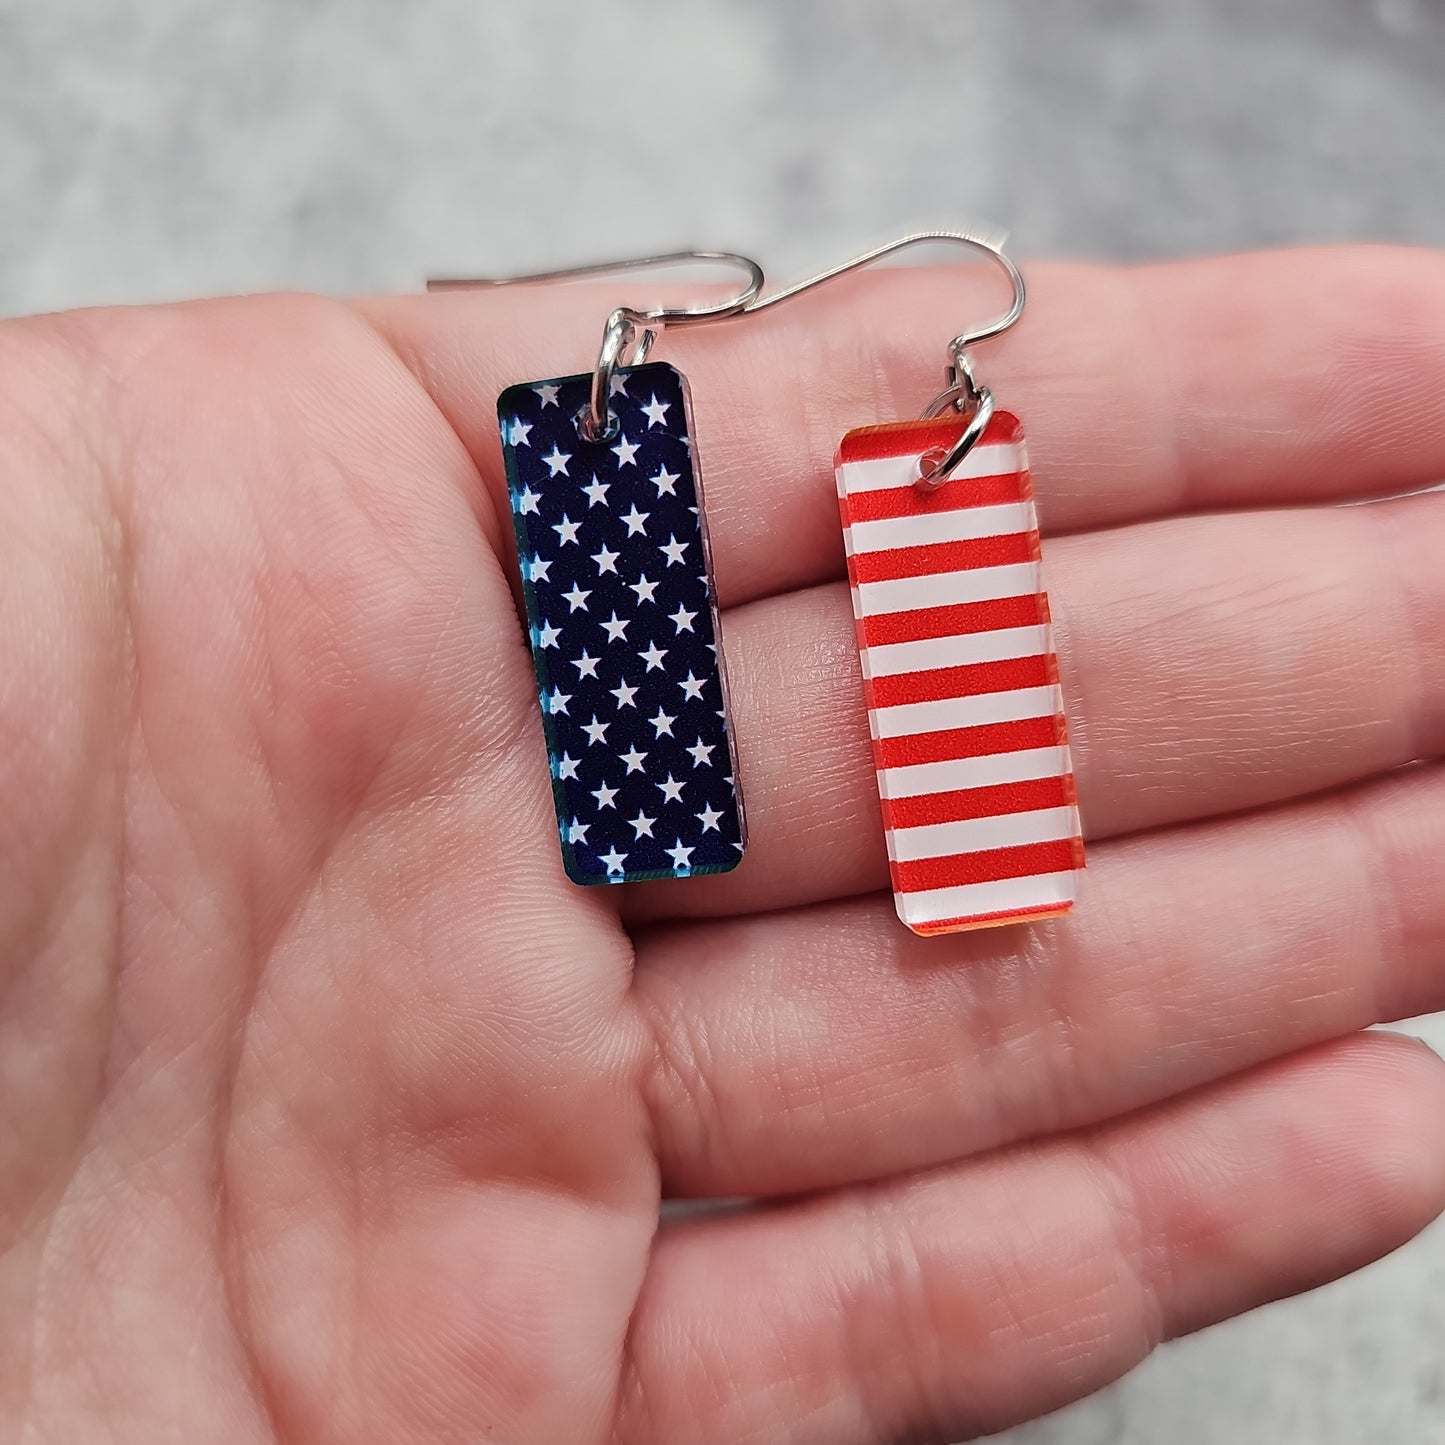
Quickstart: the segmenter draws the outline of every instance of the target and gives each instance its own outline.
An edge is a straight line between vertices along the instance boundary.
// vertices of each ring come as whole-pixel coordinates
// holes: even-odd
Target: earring
[[[998,245],[968,233],[943,231],[909,235],[745,308],[753,314],[913,245],[949,240],[982,254],[1006,273],[1014,292],[1006,314],[950,340],[946,387],[916,420],[865,426],[845,434],[834,461],[860,658],[896,906],[903,924],[923,935],[1047,918],[1068,912],[1074,904],[1084,851],[1023,432],[1016,416],[996,409],[992,392],[977,382],[967,349],[1005,333],[1020,319],[1027,299],[1023,276]]]
[[[672,365],[647,359],[663,327],[695,324],[739,314],[761,291],[764,273],[751,259],[729,253],[686,252],[489,282],[432,282],[429,289],[540,282],[691,263],[732,265],[748,277],[743,290],[723,302],[684,308],[616,309],[607,317],[596,363],[590,372],[522,382],[503,390],[497,404],[528,632],[548,753],[562,856],[567,875],[579,885],[604,884],[725,872],[737,866],[745,847],[745,826],[728,712],[725,668],[718,644],[718,614],[686,381]]]

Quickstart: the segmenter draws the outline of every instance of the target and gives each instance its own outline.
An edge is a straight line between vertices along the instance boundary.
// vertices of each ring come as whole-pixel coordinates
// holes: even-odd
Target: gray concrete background
[[[511,269],[697,243],[758,251],[780,279],[916,225],[980,219],[1009,225],[1019,252],[1128,258],[1330,239],[1379,238],[1445,245],[1445,0],[1093,0],[1068,6],[1043,0],[670,0],[556,4],[535,0],[0,0],[0,313],[281,286],[342,292],[414,288],[427,270]],[[1445,1445],[1445,1230],[1440,1229],[1356,1279],[1167,1348],[1116,1389],[1007,1438],[1014,1445]],[[1445,1023],[1413,1027],[1445,1047]]]

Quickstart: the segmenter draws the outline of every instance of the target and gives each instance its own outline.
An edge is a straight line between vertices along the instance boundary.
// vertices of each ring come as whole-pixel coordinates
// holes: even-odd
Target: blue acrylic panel
[[[590,374],[514,386],[501,393],[498,410],[531,647],[546,738],[563,860],[570,879],[586,885],[727,872],[741,860],[745,833],[729,725],[712,584],[684,379],[671,365],[650,363],[615,373],[610,401],[616,433],[606,441],[588,442],[578,426],[589,400]]]

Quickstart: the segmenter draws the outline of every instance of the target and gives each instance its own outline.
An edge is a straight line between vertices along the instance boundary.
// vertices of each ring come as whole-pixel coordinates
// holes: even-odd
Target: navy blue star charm
[[[718,644],[715,595],[706,547],[684,379],[666,363],[651,363],[614,374],[609,405],[616,425],[607,440],[587,442],[578,427],[590,399],[590,374],[512,386],[498,399],[498,414],[564,867],[577,884],[604,884],[729,871],[742,858],[745,836]]]

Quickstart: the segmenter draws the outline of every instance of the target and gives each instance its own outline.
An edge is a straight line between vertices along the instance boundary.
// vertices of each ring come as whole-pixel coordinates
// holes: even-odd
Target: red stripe
[[[1031,491],[1024,473],[1013,471],[993,476],[963,479],[930,492],[911,486],[892,487],[851,493],[844,500],[845,522],[850,523],[951,512],[976,506],[1013,503],[1031,500]]]
[[[1060,741],[1058,718],[1046,717],[915,734],[878,740],[875,746],[877,767],[885,769],[1055,746]]]
[[[1029,908],[1001,911],[927,922],[914,923],[909,925],[915,933],[925,936],[998,926],[1028,920],[1040,921],[1065,915],[1072,911],[1073,901]]]
[[[1074,869],[1081,844],[1077,838],[1053,841],[893,864],[895,892],[917,892],[963,885],[1070,871]]]
[[[1038,533],[1030,531],[921,546],[902,547],[853,555],[851,572],[857,584],[933,575],[1037,560],[1039,553]]]
[[[1057,776],[883,801],[885,826],[893,830],[990,817],[997,817],[1068,805],[1072,800],[1072,785],[1063,777]]]
[[[918,454],[937,446],[950,447],[961,435],[967,423],[956,415],[926,421],[913,420],[860,428],[848,432],[841,441],[834,464]],[[1016,417],[1006,412],[996,412],[978,445],[1006,444],[1018,441],[1022,430]]]
[[[909,929],[928,938],[935,933],[961,933],[970,928],[997,928],[1004,923],[1022,923],[1029,919],[1041,924],[1045,918],[1064,918],[1065,913],[1074,913],[1074,903],[1070,899],[1068,903],[1043,903],[1037,907],[1024,907],[1004,909],[997,913],[969,913],[962,918],[941,918],[932,923],[909,923]]]
[[[1054,680],[1050,655],[1037,654],[991,662],[944,667],[871,679],[865,685],[869,707],[882,708],[914,703],[966,697],[1046,685]]]
[[[864,645],[870,647],[948,636],[955,636],[1035,625],[1048,621],[1047,603],[1042,594],[1026,594],[1015,597],[916,609],[864,617],[861,622]]]

